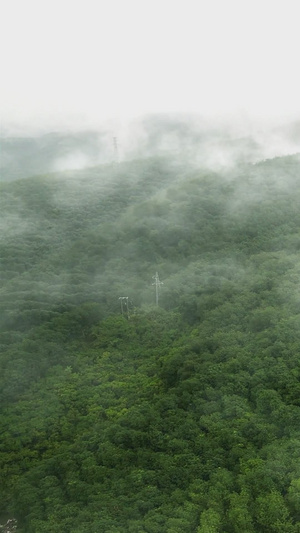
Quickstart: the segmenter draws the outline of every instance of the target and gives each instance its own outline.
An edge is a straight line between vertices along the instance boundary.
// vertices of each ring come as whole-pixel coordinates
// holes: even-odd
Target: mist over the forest
[[[9,0],[1,5],[0,168],[0,533],[300,533],[300,150],[299,3],[292,0],[242,2],[238,0],[121,1]]]
[[[223,169],[230,170],[237,165],[243,164],[299,152],[300,140],[300,129],[299,122],[277,126],[273,124],[253,123],[232,120],[214,121],[195,116],[163,115],[150,115],[130,121],[112,124],[108,122],[92,130],[78,129],[31,135],[28,130],[26,136],[8,135],[2,132],[0,170],[1,181],[9,181],[34,175],[72,170],[78,170],[119,161],[126,161],[139,158],[167,155],[192,166],[218,170]]]
[[[0,388],[2,440],[0,447],[0,524],[16,518],[17,531],[83,533],[87,531],[175,533],[299,532],[299,433],[300,259],[300,186],[299,123],[283,128],[249,130],[241,125],[202,123],[197,118],[149,116],[116,130],[60,132],[23,138],[3,138],[0,205]]]

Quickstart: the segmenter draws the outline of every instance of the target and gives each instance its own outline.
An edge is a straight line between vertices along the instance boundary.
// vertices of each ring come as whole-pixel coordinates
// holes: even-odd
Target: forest
[[[0,523],[17,519],[17,533],[300,533],[300,158],[298,154],[249,163],[241,161],[227,169],[214,170],[163,154],[74,170],[64,170],[4,181],[0,185],[1,222],[0,245],[1,268],[0,357]],[[157,306],[154,277],[157,271],[162,282]]]

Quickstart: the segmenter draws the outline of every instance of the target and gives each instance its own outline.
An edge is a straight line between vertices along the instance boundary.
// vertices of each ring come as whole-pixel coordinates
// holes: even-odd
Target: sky
[[[188,113],[208,117],[222,117],[235,116],[245,121],[296,120],[300,118],[300,97],[299,55],[300,45],[299,18],[299,1],[290,0],[25,0],[0,0],[0,40],[1,58],[0,115],[2,128],[45,128],[50,130],[67,127],[83,127],[96,126],[104,121],[118,121],[153,113]]]

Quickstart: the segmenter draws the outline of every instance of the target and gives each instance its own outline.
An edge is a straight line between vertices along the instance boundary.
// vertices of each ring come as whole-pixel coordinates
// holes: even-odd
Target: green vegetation
[[[8,517],[17,517],[19,533],[208,533],[300,533],[300,206],[299,156],[289,156],[235,169],[230,176],[196,170],[161,157],[26,179],[1,185],[1,320],[0,392],[1,404],[0,475],[0,523]],[[152,276],[158,271],[164,284],[160,294],[160,307],[156,307]],[[131,319],[121,315],[119,296],[129,296]]]

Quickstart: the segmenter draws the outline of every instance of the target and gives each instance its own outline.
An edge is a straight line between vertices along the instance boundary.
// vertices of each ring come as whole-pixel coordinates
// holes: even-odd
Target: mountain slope
[[[252,532],[298,532],[300,528],[299,503],[299,394],[300,300],[299,285],[300,213],[299,156],[289,156],[214,174],[164,157],[26,179],[1,186],[2,211],[1,256],[1,349],[0,364],[1,432],[1,503],[0,522],[8,516],[18,518],[18,531],[32,533],[63,531],[81,533],[88,531],[165,533]],[[157,270],[163,283],[157,308],[152,277]],[[129,314],[121,314],[119,296],[129,297]]]

